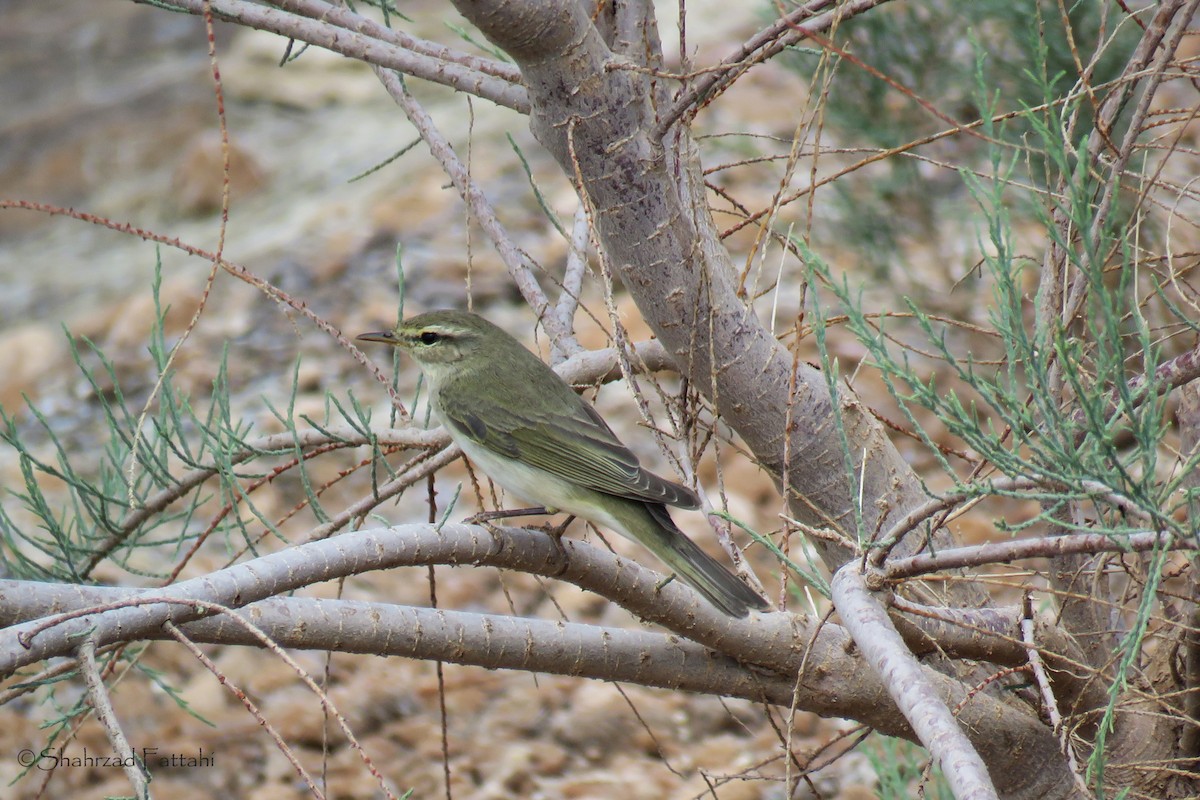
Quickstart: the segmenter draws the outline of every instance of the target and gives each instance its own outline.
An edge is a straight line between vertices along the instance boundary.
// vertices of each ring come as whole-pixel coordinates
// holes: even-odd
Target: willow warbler
[[[716,607],[730,615],[743,618],[752,609],[765,609],[766,601],[690,540],[674,524],[665,506],[697,509],[699,500],[691,490],[646,471],[595,410],[542,361],[507,333],[478,315],[444,309],[416,316],[401,323],[395,330],[361,334],[359,340],[386,344],[406,350],[424,373],[432,411],[467,456],[497,483],[525,500],[587,519],[639,542]]]

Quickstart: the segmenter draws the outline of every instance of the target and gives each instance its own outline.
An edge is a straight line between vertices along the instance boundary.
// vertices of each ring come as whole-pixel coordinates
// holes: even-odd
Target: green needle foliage
[[[871,764],[878,779],[876,795],[880,800],[904,800],[911,797],[922,796],[931,800],[951,800],[953,795],[948,784],[939,769],[928,769],[928,755],[922,748],[902,740],[873,733],[865,743],[862,750]],[[924,792],[920,795],[915,793],[918,786]]]
[[[329,449],[351,444],[331,432],[331,420],[361,434],[361,442],[371,442],[369,414],[352,395],[326,398],[326,419],[318,422],[296,413],[298,363],[293,371],[286,408],[277,409],[267,399],[262,402],[290,436],[290,443],[263,448],[263,439],[231,401],[227,351],[213,364],[212,387],[199,406],[180,388],[164,332],[167,309],[158,304],[160,281],[155,281],[156,318],[149,341],[149,353],[158,385],[153,397],[126,395],[118,369],[94,342],[67,335],[75,364],[91,392],[79,402],[93,405],[108,436],[94,448],[66,439],[55,419],[30,403],[21,415],[0,408],[0,441],[17,456],[23,480],[20,486],[3,488],[16,503],[0,503],[0,563],[11,577],[78,583],[88,582],[101,562],[158,583],[171,575],[202,537],[221,543],[227,558],[257,553],[263,535],[286,541],[273,516],[260,508],[254,489],[290,474],[287,486],[296,488],[296,508],[304,508],[318,524],[331,519],[321,500],[323,488],[311,475],[307,452],[299,438],[301,426],[327,433]]]

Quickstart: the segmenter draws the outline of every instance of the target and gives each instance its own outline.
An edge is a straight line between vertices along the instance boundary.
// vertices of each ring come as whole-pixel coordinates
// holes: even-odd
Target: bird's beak
[[[397,345],[399,340],[393,331],[381,331],[377,332],[369,332],[357,336],[355,340],[382,343],[392,345]]]

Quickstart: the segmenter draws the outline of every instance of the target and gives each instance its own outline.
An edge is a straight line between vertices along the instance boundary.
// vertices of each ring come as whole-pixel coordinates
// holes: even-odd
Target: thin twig
[[[362,517],[386,500],[400,493],[460,457],[462,453],[458,446],[449,443],[449,437],[439,430],[446,437],[447,443],[442,449],[381,485],[370,494],[348,505],[326,522],[311,530],[306,541],[313,542],[327,538],[348,525],[357,518]]]
[[[769,54],[759,54],[755,62],[764,60],[801,37],[796,34],[796,26],[832,4],[834,0],[813,0],[791,13],[780,18],[742,44],[716,67],[704,70],[699,78],[691,82],[669,110],[661,116],[652,135],[653,140],[660,141],[679,118],[717,91],[718,84],[727,85],[750,68],[749,58],[773,43],[778,44],[777,49]],[[831,15],[825,15],[821,20],[826,20]]]
[[[393,69],[483,98],[525,114],[531,110],[526,87],[446,59],[424,54],[332,23],[306,17],[244,0],[211,0],[212,12],[217,18],[250,28],[272,32],[288,38],[305,42],[381,68]],[[177,9],[193,14],[202,14],[204,0],[133,0],[137,2]]]
[[[366,436],[351,426],[331,426],[322,430],[312,429],[274,434],[245,442],[244,448],[227,456],[230,466],[261,456],[294,451],[299,448],[316,447],[333,444],[343,447],[355,447],[372,444],[430,448],[444,446],[447,439],[436,432],[412,428],[383,429]],[[145,522],[183,497],[190,491],[220,472],[220,467],[215,464],[193,469],[175,479],[174,483],[138,505],[117,524],[117,530],[91,548],[92,554],[82,568],[82,576],[86,577],[105,558]]]
[[[138,800],[149,800],[149,790],[143,763],[134,753],[121,727],[111,703],[96,661],[96,641],[91,635],[86,635],[76,650],[76,661],[88,690],[89,700],[116,756],[120,758],[121,764]]]
[[[1125,514],[1147,523],[1153,522],[1151,517],[1128,497],[1097,481],[1081,481],[1070,486],[1056,479],[1033,475],[1016,478],[1001,478],[982,484],[973,484],[948,492],[944,496],[932,498],[908,512],[875,544],[870,560],[874,567],[881,567],[894,547],[907,535],[915,530],[926,519],[970,501],[976,501],[990,495],[1010,495],[1017,492],[1042,488],[1056,492],[1108,503]],[[935,523],[939,526],[946,524],[944,518]]]
[[[288,306],[297,314],[309,320],[313,326],[331,336],[361,364],[372,371],[378,381],[386,387],[393,404],[400,404],[400,399],[389,378],[334,326],[315,312],[305,303],[296,299],[273,284],[258,276],[242,265],[219,257],[211,251],[185,243],[181,239],[164,235],[124,222],[115,221],[102,216],[61,206],[25,200],[0,200],[0,208],[16,208],[40,212],[53,216],[66,216],[118,232],[168,246],[211,262],[219,262],[221,268],[234,277],[254,287],[273,300]]]
[[[1020,626],[1021,635],[1029,665],[1041,695],[1043,707],[1047,714],[1053,730],[1059,738],[1061,748],[1078,787],[1086,796],[1088,789],[1081,776],[1078,762],[1071,744],[1069,731],[1065,728],[1053,689],[1035,640],[1034,631],[1034,619],[1031,591],[1026,590],[1022,600],[1022,616]]]
[[[415,37],[397,29],[387,27],[367,17],[355,13],[348,8],[319,0],[271,0],[272,4],[307,18],[329,22],[351,31],[394,44],[416,53],[436,59],[447,64],[457,64],[480,73],[496,77],[513,84],[521,84],[522,78],[519,69],[513,64],[474,55],[448,47],[440,43]]]
[[[205,280],[203,290],[189,321],[172,346],[134,426],[133,441],[129,449],[126,477],[127,485],[127,500],[130,506],[136,508],[139,503],[135,493],[136,481],[137,454],[141,444],[144,424],[172,369],[176,359],[193,332],[206,308],[223,257],[229,218],[230,190],[230,148],[223,87],[216,52],[216,43],[211,4],[206,0],[202,7],[220,138],[222,161],[222,184],[217,243],[213,261]]]
[[[1196,551],[1200,546],[1196,538],[1178,539],[1168,531],[1143,531],[1119,537],[1102,534],[1080,534],[1001,542],[944,550],[934,553],[926,553],[889,562],[884,569],[887,580],[898,580],[936,571],[1000,563],[1029,558],[1050,558],[1073,554],[1091,554],[1103,552],[1143,552],[1165,547],[1175,550]]]
[[[553,313],[561,330],[566,331],[553,345],[551,352],[551,365],[555,366],[580,351],[580,347],[574,333],[574,317],[580,301],[580,295],[588,264],[588,251],[590,240],[590,228],[588,214],[584,203],[581,199],[575,213],[560,294]]]
[[[488,235],[505,264],[508,272],[526,302],[535,312],[553,341],[557,342],[569,334],[549,312],[550,304],[533,273],[537,267],[529,256],[514,243],[499,220],[492,205],[476,182],[472,180],[466,165],[461,161],[450,143],[437,127],[430,116],[409,92],[402,78],[394,72],[375,66],[374,69],[380,81],[416,129],[483,229]]]
[[[324,800],[325,796],[314,779],[299,761],[294,752],[278,731],[266,718],[250,697],[238,686],[173,623],[168,622],[163,624],[163,629],[181,644],[206,668],[212,673],[219,683],[223,685],[238,699],[259,725],[274,742],[278,750],[290,764],[317,800]]]
[[[1107,98],[1100,111],[1088,152],[1092,159],[1099,160],[1102,144],[1113,147],[1109,134],[1114,123],[1141,77],[1149,70],[1149,83],[1140,90],[1140,96],[1121,144],[1107,168],[1109,176],[1093,206],[1086,245],[1078,248],[1077,255],[1081,268],[1074,279],[1070,294],[1064,303],[1060,321],[1060,325],[1070,325],[1082,306],[1093,281],[1088,276],[1089,268],[1098,269],[1101,265],[1092,264],[1094,254],[1099,254],[1101,242],[1110,229],[1109,218],[1122,185],[1121,178],[1129,161],[1133,157],[1136,143],[1143,132],[1143,124],[1169,64],[1188,29],[1188,23],[1200,5],[1200,0],[1192,0],[1181,13],[1182,0],[1172,3],[1163,3],[1139,46],[1139,50],[1126,67],[1125,81]],[[1181,18],[1168,40],[1166,34],[1172,23]],[[1156,53],[1157,57],[1153,65],[1148,62]]]
[[[367,754],[344,716],[336,707],[328,695],[296,660],[282,648],[274,642],[259,628],[234,609],[215,603],[196,601],[195,605],[209,612],[221,614],[244,630],[291,669],[317,698],[326,712],[330,714],[341,730],[351,748],[355,751],[366,768],[375,779],[388,800],[399,800],[388,785],[389,781],[380,772],[374,762]]]

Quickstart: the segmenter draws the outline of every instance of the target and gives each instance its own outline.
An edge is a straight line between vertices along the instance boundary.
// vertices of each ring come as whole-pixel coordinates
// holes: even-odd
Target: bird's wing
[[[464,393],[442,393],[440,399],[441,412],[447,423],[477,444],[505,457],[522,461],[580,486],[610,495],[689,508],[698,508],[698,499],[692,491],[643,469],[634,454],[622,444],[597,412],[582,399],[572,396],[573,402],[558,403],[551,413],[540,413],[500,406],[485,399],[469,397]]]

